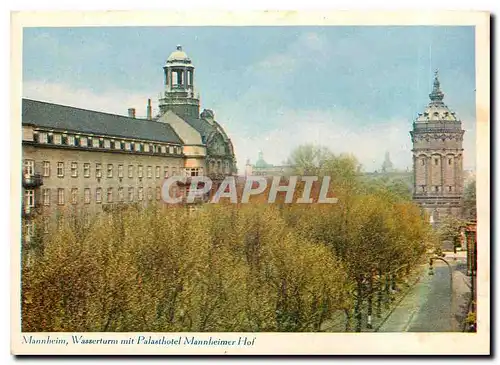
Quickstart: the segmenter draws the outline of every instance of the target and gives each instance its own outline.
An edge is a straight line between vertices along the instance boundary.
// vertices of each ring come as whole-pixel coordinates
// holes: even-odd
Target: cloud
[[[121,115],[127,115],[128,108],[136,108],[136,116],[141,117],[146,115],[147,98],[152,98],[153,114],[158,110],[158,98],[150,95],[157,95],[157,92],[152,92],[148,94],[140,94],[132,90],[112,90],[100,93],[90,89],[75,88],[61,83],[49,83],[37,81],[28,81],[23,84],[23,97],[38,100],[82,108]]]
[[[411,122],[403,118],[395,118],[388,121],[374,120],[368,125],[358,122],[360,117],[349,111],[334,107],[328,110],[278,109],[266,122],[271,128],[261,129],[240,128],[243,123],[251,123],[253,115],[245,115],[245,100],[239,100],[240,106],[238,115],[228,116],[226,107],[221,113],[216,110],[216,118],[222,125],[232,140],[235,148],[239,171],[243,172],[247,158],[255,162],[259,150],[263,151],[267,163],[279,164],[285,161],[295,147],[308,142],[328,147],[335,153],[353,153],[367,171],[379,170],[383,161],[385,152],[389,152],[395,167],[402,169],[411,168],[411,142],[409,134]],[[133,91],[121,90],[99,93],[89,89],[76,89],[64,84],[36,82],[24,82],[23,97],[122,115],[126,115],[128,107],[136,107],[138,117],[145,116],[147,96]],[[470,169],[475,167],[475,125],[470,118],[463,118],[466,131],[464,138],[464,168]],[[158,101],[152,98],[154,114],[157,109]]]

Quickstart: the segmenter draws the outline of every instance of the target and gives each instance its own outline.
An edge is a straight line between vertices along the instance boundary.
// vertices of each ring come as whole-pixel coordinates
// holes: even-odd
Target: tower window
[[[438,159],[434,159],[435,166],[436,165],[438,165],[439,161]]]

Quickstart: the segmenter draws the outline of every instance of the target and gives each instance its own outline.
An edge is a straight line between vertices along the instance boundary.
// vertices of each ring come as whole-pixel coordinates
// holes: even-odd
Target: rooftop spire
[[[444,95],[440,88],[440,83],[438,77],[438,70],[436,70],[434,74],[433,90],[432,91],[429,95],[429,99],[430,98],[432,102],[442,102]]]

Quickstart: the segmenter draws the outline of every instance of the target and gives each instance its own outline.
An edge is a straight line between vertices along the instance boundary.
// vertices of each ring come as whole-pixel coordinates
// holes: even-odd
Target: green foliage
[[[132,208],[102,213],[92,221],[75,213],[62,215],[58,225],[36,239],[36,249],[23,249],[22,284],[22,331],[125,331],[130,332],[207,331],[214,332],[281,331],[319,331],[323,323],[339,312],[351,313],[376,291],[387,290],[382,282],[403,280],[406,273],[420,263],[433,239],[430,228],[417,207],[387,188],[367,189],[359,179],[358,164],[352,156],[335,156],[326,150],[307,145],[294,155],[295,161],[302,161],[304,171],[331,176],[338,204],[295,204],[273,205],[254,203],[238,205],[228,204],[207,204],[192,213],[185,207],[153,207],[146,209]],[[35,257],[27,263],[28,252]],[[306,162],[312,155],[313,163]]]
[[[450,241],[454,243],[455,247],[459,246],[460,242],[460,227],[464,225],[465,221],[459,218],[450,215],[446,216],[442,219],[437,232],[439,237],[441,241]]]
[[[467,185],[464,190],[463,207],[463,215],[466,219],[473,220],[477,219],[476,185],[476,181],[474,180]]]

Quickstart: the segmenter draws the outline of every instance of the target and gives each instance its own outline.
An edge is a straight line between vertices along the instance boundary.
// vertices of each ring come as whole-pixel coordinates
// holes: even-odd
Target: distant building
[[[383,173],[389,173],[393,171],[394,171],[393,163],[391,162],[389,152],[386,152],[384,161],[382,165],[382,169],[381,169]]]
[[[443,102],[444,94],[441,90],[436,70],[432,91],[429,95],[430,101],[424,112],[419,114],[413,124],[413,129],[410,133],[413,146],[413,172],[414,176],[413,199],[419,205],[429,214],[431,223],[438,224],[443,217],[447,215],[460,216],[464,186],[463,171],[463,138],[464,132],[460,119]]]
[[[245,168],[245,175],[248,176],[290,176],[294,170],[293,166],[289,165],[273,165],[268,163],[264,160],[262,151],[259,151],[258,158],[255,164],[251,164],[250,160],[247,161]]]

